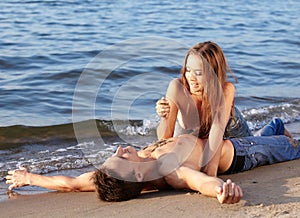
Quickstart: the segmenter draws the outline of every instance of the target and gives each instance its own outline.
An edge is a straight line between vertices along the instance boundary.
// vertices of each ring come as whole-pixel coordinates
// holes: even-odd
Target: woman
[[[192,131],[201,138],[208,138],[212,123],[212,112],[216,109],[211,106],[216,104],[216,98],[223,98],[224,107],[223,116],[227,125],[224,131],[224,137],[227,138],[251,136],[251,132],[245,120],[239,111],[234,106],[234,95],[235,89],[233,84],[226,81],[227,75],[227,71],[231,72],[227,64],[223,51],[216,43],[208,41],[209,42],[200,43],[194,46],[187,52],[181,72],[181,79],[175,79],[171,81],[167,93],[167,98],[163,98],[158,101],[156,107],[157,113],[162,118],[157,132],[159,139],[166,139],[186,132],[186,130]],[[218,87],[223,94],[223,97],[218,96]],[[175,130],[176,118],[180,126],[176,126],[176,133]],[[195,107],[187,109],[187,106],[191,107],[192,104]],[[195,113],[199,119],[195,120]],[[213,81],[216,77],[217,81]],[[219,82],[219,84],[214,83]]]
[[[157,131],[158,139],[165,139],[185,133],[191,133],[203,139],[209,138],[209,146],[207,146],[207,160],[213,163],[212,156],[216,160],[220,153],[218,148],[223,138],[240,137],[244,137],[252,135],[250,130],[245,120],[241,114],[234,106],[234,94],[235,90],[234,85],[226,80],[227,76],[227,71],[231,72],[221,48],[215,42],[207,41],[209,42],[200,43],[194,46],[187,52],[181,72],[181,78],[174,79],[170,83],[167,92],[166,97],[159,100],[156,105],[156,110],[161,119]],[[209,166],[213,165],[217,166],[217,162]],[[179,125],[175,125],[177,120]]]

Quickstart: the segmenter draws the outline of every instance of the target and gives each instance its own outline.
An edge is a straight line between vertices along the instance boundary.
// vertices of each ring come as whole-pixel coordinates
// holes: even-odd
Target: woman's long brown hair
[[[214,118],[212,115],[217,115],[220,109],[220,106],[224,104],[223,88],[224,88],[227,78],[227,71],[233,74],[228,65],[223,52],[221,48],[214,42],[209,41],[207,42],[199,43],[192,47],[187,53],[184,60],[183,66],[181,70],[181,77],[183,85],[190,91],[190,88],[185,76],[186,70],[186,66],[187,60],[190,55],[196,55],[201,58],[203,67],[202,72],[202,84],[204,88],[199,114],[199,124],[200,122],[199,136],[197,137],[203,138],[207,138]]]

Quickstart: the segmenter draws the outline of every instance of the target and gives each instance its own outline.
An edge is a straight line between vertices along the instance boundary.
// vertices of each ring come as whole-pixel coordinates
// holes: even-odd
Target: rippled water
[[[122,144],[116,135],[129,138],[139,146],[155,139],[155,129],[157,122],[154,105],[157,99],[164,95],[169,81],[178,76],[182,61],[187,49],[198,42],[210,40],[217,42],[223,49],[230,65],[238,80],[236,87],[236,103],[246,117],[252,130],[259,128],[273,116],[278,116],[293,127],[292,132],[299,137],[300,91],[300,21],[299,16],[300,4],[297,0],[279,1],[203,1],[137,1],[108,1],[104,0],[82,1],[33,1],[5,0],[0,2],[0,50],[0,137],[1,141],[0,159],[0,181],[7,169],[23,164],[34,171],[45,173],[57,170],[85,168],[90,164],[83,160],[84,156],[92,157],[81,149],[84,143],[95,143],[92,139],[82,143],[70,140],[74,137],[72,122],[94,120],[109,142],[97,154],[100,162],[116,148],[116,143]],[[122,120],[114,125],[109,122],[117,118]],[[128,119],[134,121],[128,124]]]
[[[216,41],[223,49],[231,67],[238,78],[237,95],[242,107],[252,107],[252,103],[256,102],[255,106],[271,103],[268,99],[258,104],[254,97],[282,98],[283,102],[299,97],[299,30],[300,22],[298,16],[300,5],[298,1],[259,1],[250,2],[242,1],[221,2],[217,1],[206,2],[188,1],[166,1],[162,3],[152,1],[9,1],[0,2],[1,11],[0,18],[1,23],[0,38],[1,53],[0,60],[1,126],[20,124],[27,125],[51,125],[71,122],[73,94],[77,81],[85,68],[97,54],[121,43],[126,44],[126,40],[140,40],[144,37],[165,37],[183,44],[187,48],[200,41],[211,40]],[[178,75],[179,66],[171,65],[168,61],[168,55],[177,56],[179,61],[183,59],[185,48],[181,49],[167,47],[160,50],[166,55],[160,60],[143,60],[125,64],[125,70],[118,66],[117,76],[107,81],[111,92],[134,75],[147,72],[155,72],[174,77]],[[104,100],[96,101],[97,119],[109,119],[111,96],[104,96]],[[154,113],[153,105],[158,96],[152,96],[145,100],[141,99],[143,105],[148,105],[136,113],[133,118],[144,118]],[[144,45],[138,44],[133,48],[138,51],[138,46],[148,49],[155,46],[156,38]],[[145,81],[141,80],[138,85],[141,90],[132,89],[132,94],[138,95],[143,89]],[[108,64],[120,58],[120,54],[111,54],[107,59]]]

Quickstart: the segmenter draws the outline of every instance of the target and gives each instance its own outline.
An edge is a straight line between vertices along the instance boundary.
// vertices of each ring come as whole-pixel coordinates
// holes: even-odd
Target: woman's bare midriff
[[[232,163],[234,156],[234,149],[233,145],[230,140],[225,140],[223,144],[221,155],[220,159],[219,164],[218,172],[221,173],[226,172],[230,167]]]

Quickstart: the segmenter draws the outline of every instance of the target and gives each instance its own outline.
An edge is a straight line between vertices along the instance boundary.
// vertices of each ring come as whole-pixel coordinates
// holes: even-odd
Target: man
[[[138,152],[134,148],[129,146],[125,148],[119,147],[113,156],[107,159],[97,172],[111,168],[116,170],[115,177],[121,180],[130,180],[123,183],[124,187],[114,187],[112,183],[106,185],[108,192],[120,193],[125,189],[125,195],[131,196],[130,194],[134,188],[136,182],[139,186],[138,195],[142,189],[164,189],[168,188],[183,189],[187,188],[198,191],[207,196],[217,197],[220,203],[238,203],[242,196],[242,192],[241,188],[229,180],[225,182],[216,177],[211,177],[200,171],[202,158],[202,151],[204,145],[201,140],[191,135],[183,135],[176,138],[161,141],[149,146]],[[28,185],[39,186],[50,189],[62,191],[92,191],[99,190],[97,173],[93,172],[86,173],[80,176],[75,178],[63,176],[44,176],[30,173],[23,167],[18,170],[9,171],[6,183],[10,184],[9,189]],[[116,197],[115,199],[103,198],[103,200],[112,201],[128,200],[129,198],[125,199]],[[127,171],[135,177],[127,179]],[[182,173],[186,178],[180,178],[178,173]],[[220,165],[220,169],[227,167]],[[94,184],[94,180],[97,185]]]
[[[201,140],[191,135],[183,135],[166,141],[162,141],[162,146],[158,143],[148,147],[144,150],[137,153],[134,148],[130,147],[124,149],[119,148],[114,156],[108,159],[95,174],[95,183],[99,198],[109,201],[114,201],[127,200],[135,197],[140,194],[141,188],[150,187],[150,188],[163,189],[170,187],[177,189],[190,189],[212,197],[217,197],[220,203],[235,203],[239,201],[242,196],[242,192],[240,188],[229,180],[225,183],[216,177],[211,177],[206,174],[206,167],[202,165],[205,140]],[[229,174],[248,170],[258,166],[291,160],[300,158],[300,141],[295,140],[283,135],[277,135],[279,136],[253,137],[254,136],[237,139],[224,140],[221,149],[221,156],[219,160],[218,174]],[[131,161],[127,165],[124,160]],[[142,187],[140,181],[144,182]],[[137,162],[140,164],[132,164]]]
[[[229,180],[223,182],[220,178],[208,176],[205,172],[205,168],[202,168],[204,141],[192,135],[182,135],[177,137],[160,141],[147,147],[141,151],[137,152],[135,148],[131,147],[122,148],[118,148],[114,156],[108,159],[95,174],[95,185],[100,199],[108,201],[119,201],[128,200],[139,195],[142,189],[157,189],[159,190],[172,188],[177,189],[189,189],[200,192],[204,195],[217,198],[220,203],[235,203],[239,202],[243,194],[241,188],[237,185]],[[223,160],[219,165],[220,173],[230,167],[230,149],[229,144],[223,143]]]
[[[64,191],[97,191],[100,199],[111,201],[127,200],[140,194],[141,189],[164,189],[168,188],[183,189],[190,189],[212,197],[216,197],[220,203],[234,203],[239,202],[243,195],[241,188],[237,185],[229,180],[225,182],[218,178],[209,176],[205,173],[206,170],[202,163],[202,153],[206,142],[191,135],[181,135],[181,136],[153,144],[138,152],[132,147],[118,148],[115,154],[104,163],[98,171],[87,173],[75,178],[62,176],[43,176],[30,173],[25,169],[9,171],[7,178],[7,184],[11,184],[8,189],[30,185],[41,186],[50,189]],[[291,160],[300,158],[300,141],[294,140],[282,135],[283,136],[257,137],[251,137],[236,139],[224,140],[222,144],[222,150],[218,168],[218,174],[233,173],[248,170],[258,166]]]

